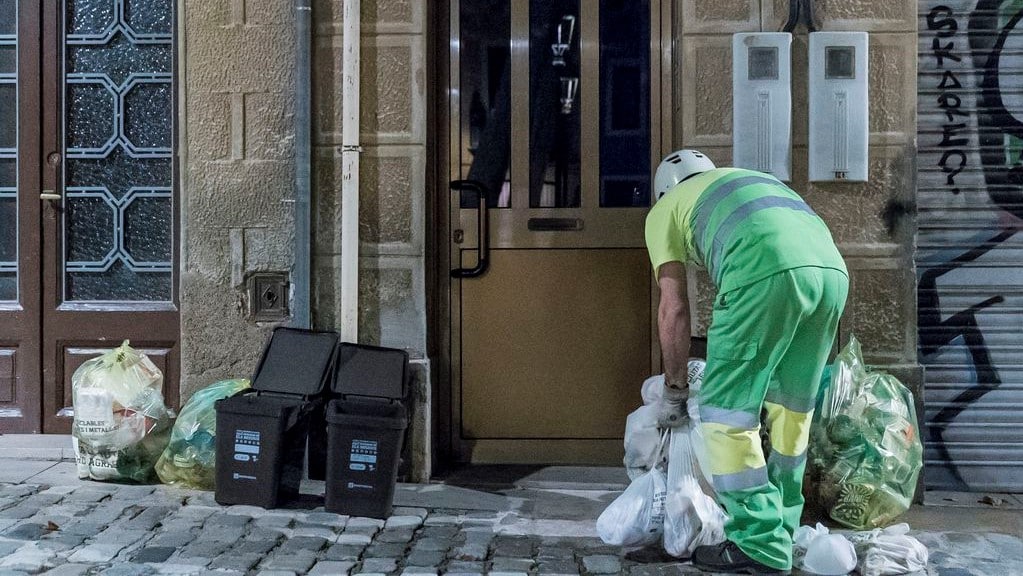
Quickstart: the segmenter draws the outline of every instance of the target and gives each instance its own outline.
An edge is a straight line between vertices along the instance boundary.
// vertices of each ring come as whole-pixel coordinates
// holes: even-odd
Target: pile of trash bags
[[[234,395],[250,387],[250,381],[246,379],[234,379],[218,382],[193,394],[182,408],[171,433],[169,444],[156,463],[156,471],[161,481],[166,484],[206,490],[215,489],[216,433],[216,419],[215,402]]]
[[[929,550],[918,540],[908,534],[910,527],[906,522],[885,528],[854,533],[850,536],[857,553],[857,570],[861,576],[892,576],[917,572],[925,569],[929,560]]]
[[[887,528],[852,533],[848,538],[844,535],[832,533],[819,522],[816,527],[800,526],[794,534],[793,559],[794,567],[806,573],[824,576],[843,576],[855,570],[860,576],[896,576],[925,570],[929,559],[929,553],[926,547],[915,538],[909,535],[910,527],[904,523]]]
[[[818,522],[816,527],[800,526],[793,535],[793,563],[794,567],[809,573],[824,576],[843,576],[857,568],[857,555],[854,545],[843,535],[830,533],[829,529]]]
[[[610,504],[597,520],[597,532],[604,542],[611,545],[630,547],[662,543],[666,552],[678,558],[688,558],[697,546],[715,544],[724,541],[724,512],[711,496],[710,483],[704,475],[706,458],[699,426],[698,406],[694,393],[699,390],[705,363],[699,360],[689,362],[689,385],[691,393],[687,408],[690,421],[669,431],[658,431],[656,404],[663,390],[664,376],[647,379],[642,390],[644,405],[628,416],[625,438],[625,465],[632,481],[623,494]]]
[[[864,364],[859,343],[854,337],[837,358],[830,371],[830,380],[822,384],[825,388],[819,395],[809,443],[810,478],[806,484],[808,496],[819,502],[834,520],[854,530],[865,530],[886,526],[910,507],[916,488],[923,452],[912,394],[893,375],[868,369]]]
[[[165,406],[162,394],[163,375],[147,356],[130,347],[127,340],[122,345],[98,357],[86,361],[72,374],[72,389],[74,412],[72,431],[79,477],[85,479],[147,483],[155,480],[155,463],[167,444],[174,414]]]
[[[859,344],[854,338],[829,369],[829,381],[818,396],[817,412],[811,429],[810,456],[815,476],[805,487],[826,504],[832,518],[858,531],[847,535],[832,533],[823,525],[801,527],[794,533],[793,566],[806,573],[827,576],[845,575],[855,571],[862,576],[895,576],[925,569],[928,561],[928,549],[910,535],[907,523],[880,529],[910,506],[923,459],[912,395],[897,379],[883,372],[868,370],[863,363]],[[689,364],[688,420],[680,427],[660,431],[657,421],[657,404],[663,392],[664,375],[650,378],[642,386],[643,405],[628,416],[626,427],[624,463],[632,483],[597,519],[597,535],[608,545],[638,547],[662,544],[666,553],[679,558],[690,558],[696,547],[724,542],[725,511],[714,501],[697,400],[706,363],[693,359]]]
[[[661,432],[658,428],[657,417],[657,404],[662,397],[665,378],[663,374],[648,378],[642,385],[641,394],[644,404],[627,417],[624,441],[625,445],[624,465],[631,481],[658,465],[664,466],[667,462],[667,445],[660,443]],[[690,445],[697,464],[698,478],[706,493],[713,494],[705,445],[700,425],[699,406],[695,395],[700,389],[706,364],[703,360],[695,359],[688,362],[688,383],[690,395],[687,405],[689,424],[684,427],[690,437]]]
[[[166,406],[162,394],[163,374],[145,354],[134,349],[125,341],[119,347],[83,363],[72,375],[72,389],[74,412],[72,435],[79,478],[92,480],[142,483],[162,482],[185,487],[209,490],[214,489],[215,467],[216,401],[233,395],[249,387],[249,380],[240,379],[218,382],[193,394],[175,422],[175,413]]]

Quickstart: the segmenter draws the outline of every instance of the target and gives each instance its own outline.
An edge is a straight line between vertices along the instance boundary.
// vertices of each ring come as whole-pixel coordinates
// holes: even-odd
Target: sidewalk
[[[130,486],[78,481],[67,436],[0,436],[0,576],[28,574],[135,576],[158,574],[236,576],[251,574],[270,576],[360,574],[492,574],[501,576],[601,574],[648,576],[701,573],[688,565],[668,561],[652,549],[625,554],[621,549],[603,545],[594,533],[594,519],[616,495],[625,475],[615,470],[546,469],[506,479],[481,490],[440,484],[398,486],[395,515],[385,522],[326,513],[320,508],[269,511],[247,506],[219,507],[210,493],[162,486]],[[1004,495],[997,510],[976,502],[983,494],[932,494],[946,505],[916,507],[904,517],[931,552],[930,576],[1023,576],[1023,501]],[[322,492],[322,483],[306,483],[304,493]],[[454,476],[454,483],[472,483],[472,478]]]

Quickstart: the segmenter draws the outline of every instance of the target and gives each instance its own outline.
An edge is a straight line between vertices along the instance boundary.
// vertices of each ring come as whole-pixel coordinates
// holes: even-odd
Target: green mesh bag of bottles
[[[169,443],[156,464],[156,471],[161,481],[166,484],[206,490],[214,490],[216,449],[215,439],[216,431],[216,416],[215,403],[250,387],[248,379],[232,379],[218,382],[194,393],[182,408],[171,432]]]
[[[812,426],[809,450],[810,480],[807,484],[808,496],[826,509],[834,520],[852,529],[863,530],[887,526],[911,506],[921,468],[923,452],[912,393],[893,376],[882,371],[869,369],[863,362],[860,344],[854,336],[830,368],[830,380],[823,381]]]

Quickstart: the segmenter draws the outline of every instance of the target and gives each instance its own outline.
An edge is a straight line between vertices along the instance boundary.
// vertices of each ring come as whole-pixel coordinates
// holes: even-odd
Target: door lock
[[[462,244],[464,242],[465,236],[464,230],[460,229],[456,229],[453,234],[453,239],[454,243],[458,244]]]
[[[63,199],[63,196],[54,192],[53,190],[44,190],[40,195],[40,199],[42,200],[59,201]]]

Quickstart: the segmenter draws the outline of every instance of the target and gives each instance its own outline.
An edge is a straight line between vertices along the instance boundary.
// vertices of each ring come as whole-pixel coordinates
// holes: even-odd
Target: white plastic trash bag
[[[915,572],[926,568],[929,558],[929,550],[914,537],[908,535],[910,528],[908,524],[902,523],[887,528],[855,533],[852,537],[858,556],[857,568],[861,576],[893,576]]]
[[[147,356],[134,349],[125,341],[121,346],[95,358],[86,361],[72,374],[72,391],[74,411],[72,434],[77,460],[78,476],[83,479],[149,482],[156,479],[154,465],[168,442],[173,413],[165,406],[162,394],[163,375]]]
[[[794,566],[808,573],[826,576],[844,576],[854,570],[857,565],[857,555],[853,545],[846,537],[839,534],[831,534],[828,528],[819,523],[814,527],[802,526],[797,529],[793,538]]]
[[[702,383],[707,362],[700,360],[690,360],[688,366],[688,384],[690,392],[687,404],[687,410],[690,420],[689,431],[691,442],[691,448],[696,460],[702,487],[706,493],[713,495],[712,478],[710,473],[709,460],[706,449],[706,445],[702,430],[698,398]]]
[[[629,547],[651,545],[661,540],[665,516],[666,481],[664,473],[655,467],[631,482],[624,492],[611,503],[598,518],[596,525],[597,533],[606,544]],[[665,432],[661,441],[668,436]]]
[[[624,464],[630,480],[634,480],[656,466],[664,458],[661,441],[661,434],[658,428],[656,405],[643,405],[627,417],[624,443],[625,447]]]
[[[644,404],[630,415],[627,420],[624,443],[625,447],[624,463],[631,481],[654,467],[664,463],[668,454],[663,450],[656,450],[660,437],[660,432],[657,427],[657,412],[656,405],[663,396],[664,374],[648,378],[642,385],[641,392]],[[692,439],[692,446],[702,475],[704,488],[709,490],[711,479],[703,472],[708,470],[705,446],[699,423],[697,393],[700,389],[706,364],[703,360],[693,360],[688,362],[688,384],[690,391],[687,410],[693,424],[689,429]]]
[[[641,390],[641,395],[645,405],[655,404],[662,398],[665,376],[662,374],[651,377],[644,381]],[[702,382],[706,365],[705,361],[697,359],[690,359],[687,365],[687,381],[690,391],[694,392],[699,390]]]
[[[687,406],[690,422],[668,432],[659,430],[657,420],[657,404],[663,395],[664,375],[648,378],[641,387],[644,405],[629,415],[626,426],[624,463],[632,482],[626,491],[607,508],[597,521],[597,531],[606,544],[624,546],[638,546],[656,543],[660,539],[669,553],[677,557],[689,557],[696,546],[720,543],[724,540],[724,513],[711,496],[710,481],[704,479],[706,455],[702,434],[699,429],[698,401],[695,393],[701,388],[705,362],[692,359],[688,365],[688,384],[691,392]],[[671,448],[666,447],[669,437]]]
[[[689,422],[671,431],[668,454],[667,493],[666,497],[663,546],[666,552],[674,557],[685,558],[690,557],[697,546],[717,544],[724,541],[725,514],[715,501],[701,489],[689,427]]]
[[[645,406],[654,405],[663,397],[663,388],[665,380],[665,376],[661,374],[650,377],[644,381],[641,390],[641,395]]]
[[[655,468],[631,482],[627,488],[598,518],[596,526],[598,534],[606,544],[626,547],[650,545],[660,541],[662,534],[665,515],[665,478],[663,473]]]

